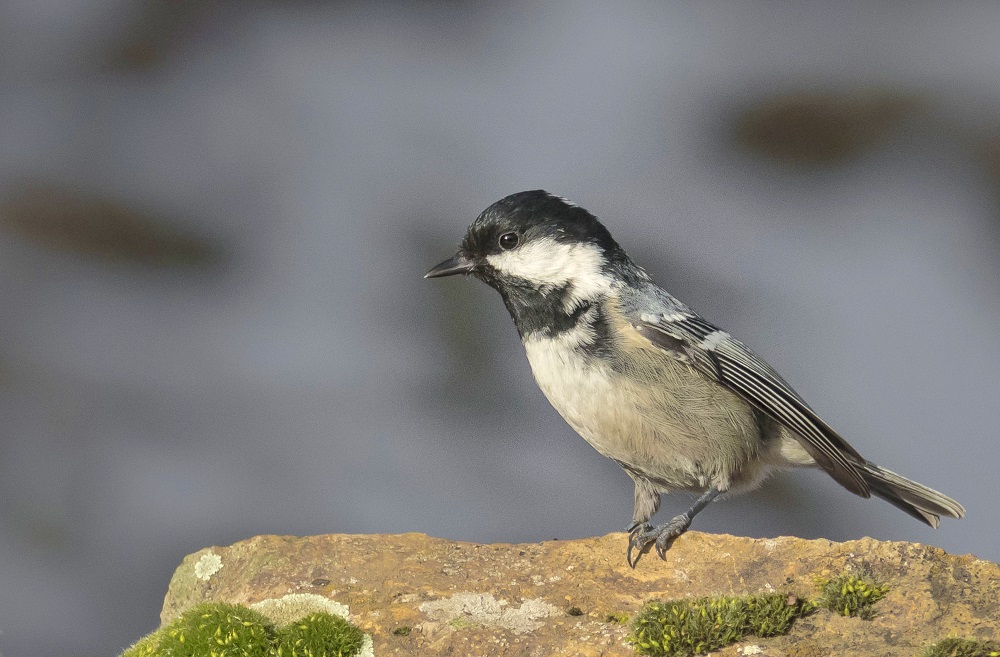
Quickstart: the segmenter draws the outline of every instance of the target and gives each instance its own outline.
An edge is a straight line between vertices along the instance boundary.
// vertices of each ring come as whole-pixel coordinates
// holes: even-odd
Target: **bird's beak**
[[[435,278],[455,275],[458,274],[467,274],[473,271],[475,267],[475,263],[460,253],[453,257],[438,264],[425,274],[423,278]]]

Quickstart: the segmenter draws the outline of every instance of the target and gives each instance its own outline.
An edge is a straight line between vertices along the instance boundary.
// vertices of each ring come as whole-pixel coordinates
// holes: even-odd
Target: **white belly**
[[[602,454],[659,479],[661,489],[703,490],[713,485],[723,490],[757,477],[760,442],[757,422],[750,408],[732,393],[709,381],[688,366],[664,355],[650,360],[641,372],[626,377],[604,360],[590,357],[575,348],[579,343],[573,329],[555,338],[528,337],[524,343],[529,362],[539,387],[568,424]]]

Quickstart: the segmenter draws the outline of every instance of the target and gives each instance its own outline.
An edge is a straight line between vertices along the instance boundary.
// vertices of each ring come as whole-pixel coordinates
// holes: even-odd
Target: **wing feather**
[[[863,497],[870,497],[870,490],[861,473],[865,461],[858,452],[817,415],[799,395],[768,365],[747,347],[694,313],[674,313],[657,316],[643,315],[635,326],[637,330],[659,348],[692,366],[729,389],[792,432],[817,463],[847,489]]]

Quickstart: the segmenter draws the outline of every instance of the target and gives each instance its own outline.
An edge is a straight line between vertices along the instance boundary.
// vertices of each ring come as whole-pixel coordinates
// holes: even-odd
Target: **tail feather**
[[[862,468],[862,476],[873,494],[883,499],[908,514],[934,528],[938,528],[940,516],[963,518],[966,510],[960,503],[943,494],[868,461]]]

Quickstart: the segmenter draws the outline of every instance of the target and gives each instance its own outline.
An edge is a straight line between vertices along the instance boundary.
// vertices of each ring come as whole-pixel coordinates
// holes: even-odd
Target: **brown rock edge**
[[[200,601],[224,601],[248,604],[293,593],[317,594],[349,606],[352,621],[373,637],[375,655],[635,655],[625,640],[629,628],[608,620],[609,614],[635,613],[646,600],[783,591],[815,598],[816,580],[869,569],[892,586],[873,621],[842,617],[822,610],[797,622],[790,635],[765,639],[750,638],[714,654],[783,656],[844,655],[913,656],[925,646],[946,637],[1000,638],[1000,566],[971,556],[955,556],[925,545],[864,539],[842,543],[788,537],[756,539],[688,532],[671,547],[665,562],[647,553],[633,572],[625,563],[626,534],[617,533],[597,538],[525,544],[474,544],[433,538],[420,534],[387,535],[259,536],[225,547],[206,548],[186,557],[171,580],[161,616],[164,624]],[[575,606],[582,614],[567,613]]]

